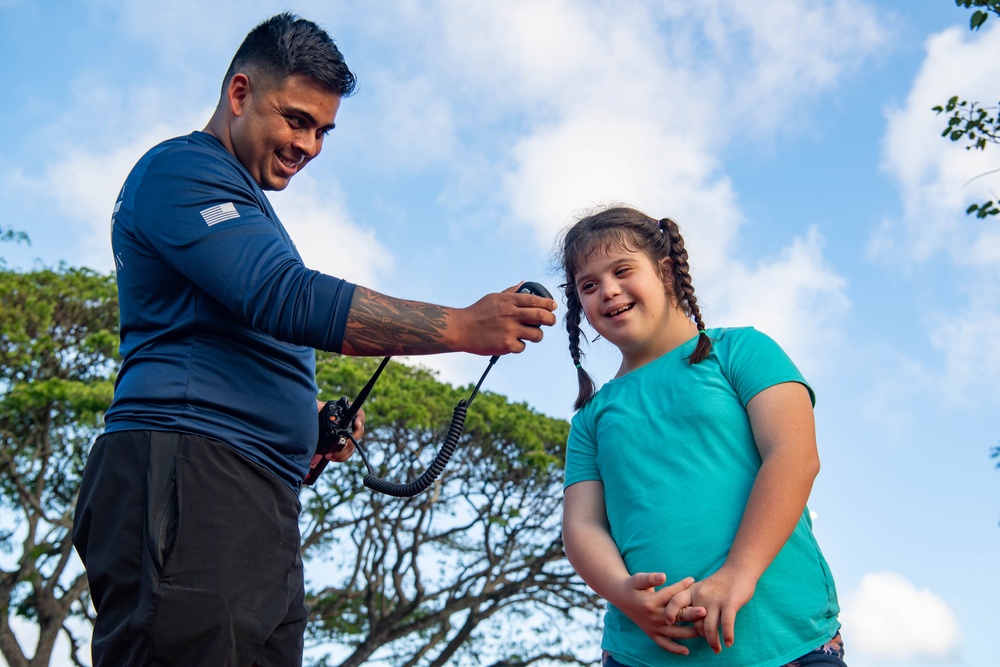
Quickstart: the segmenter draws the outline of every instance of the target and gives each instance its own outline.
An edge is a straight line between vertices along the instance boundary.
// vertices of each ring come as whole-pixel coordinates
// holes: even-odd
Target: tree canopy
[[[61,633],[69,640],[74,663],[79,664],[80,630],[74,631],[67,622],[72,616],[89,619],[86,579],[74,557],[70,537],[72,515],[85,457],[94,438],[103,428],[103,412],[110,403],[117,366],[117,295],[113,277],[86,270],[62,267],[22,273],[0,269],[0,504],[0,547],[6,557],[0,570],[0,653],[11,667],[49,665],[56,639]],[[31,651],[16,638],[10,620],[13,614],[34,623],[40,632]]]
[[[358,665],[366,661],[417,666],[464,664],[591,664],[597,660],[596,615],[601,602],[574,573],[563,555],[559,528],[563,460],[568,424],[484,390],[470,406],[464,434],[451,462],[430,490],[412,499],[391,498],[370,491],[360,484],[365,471],[357,454],[349,463],[329,465],[317,485],[302,491],[302,546],[312,610],[308,635],[311,646],[322,649],[316,665]],[[20,272],[6,269],[0,259],[0,600],[0,653],[11,667],[38,667],[51,664],[58,636],[68,639],[72,664],[85,665],[90,661],[83,647],[93,620],[86,579],[70,544],[72,514],[87,452],[101,431],[119,364],[117,295],[114,276],[63,266]],[[380,476],[402,483],[418,477],[444,440],[455,404],[472,390],[440,383],[430,371],[392,362],[368,399],[365,445]],[[365,384],[378,361],[319,353],[316,378],[325,398],[352,397]],[[39,629],[31,647],[12,621],[17,617]],[[21,238],[16,232],[0,229],[0,237]]]

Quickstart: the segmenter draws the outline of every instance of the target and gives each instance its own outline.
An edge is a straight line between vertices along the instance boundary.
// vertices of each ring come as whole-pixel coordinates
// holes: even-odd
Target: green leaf
[[[1000,208],[991,200],[981,204],[973,204],[967,208],[966,213],[968,215],[975,213],[978,219],[984,219],[989,216],[1000,215]]]

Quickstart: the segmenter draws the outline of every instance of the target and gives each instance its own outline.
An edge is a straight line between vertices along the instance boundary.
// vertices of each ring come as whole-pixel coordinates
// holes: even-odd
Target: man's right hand
[[[500,355],[510,353],[518,353],[524,350],[527,342],[540,342],[544,336],[540,326],[552,326],[557,322],[554,313],[558,305],[555,300],[517,291],[519,284],[498,293],[488,294],[469,307],[456,310],[449,319],[446,339],[451,339],[456,348],[462,351],[483,355]]]

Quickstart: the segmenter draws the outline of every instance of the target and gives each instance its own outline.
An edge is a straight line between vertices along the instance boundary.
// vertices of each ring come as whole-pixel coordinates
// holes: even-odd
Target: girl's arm
[[[819,468],[812,404],[806,387],[799,382],[787,382],[765,389],[749,401],[747,410],[762,463],[752,488],[745,511],[726,561],[719,570],[690,588],[693,603],[707,610],[704,620],[698,622],[708,643],[717,654],[722,649],[718,633],[727,647],[733,645],[735,618],[738,611],[752,596],[758,580],[788,539],[802,514]]]
[[[595,481],[586,481],[573,484],[565,489],[563,521],[563,538],[566,555],[574,569],[593,590],[624,613],[661,647],[673,653],[684,655],[689,654],[689,649],[673,640],[697,637],[698,631],[692,626],[666,625],[666,607],[673,598],[675,607],[684,610],[677,620],[694,621],[704,616],[704,610],[691,607],[688,589],[694,582],[693,578],[688,578],[657,591],[655,587],[666,583],[665,573],[640,573],[630,575],[610,534],[604,502],[603,483]]]

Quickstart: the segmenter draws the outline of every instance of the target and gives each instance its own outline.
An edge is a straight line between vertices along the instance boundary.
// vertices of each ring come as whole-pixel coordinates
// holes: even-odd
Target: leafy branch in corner
[[[960,101],[958,96],[952,96],[944,106],[939,105],[932,108],[938,114],[947,112],[952,114],[941,136],[950,138],[954,143],[966,137],[969,142],[965,150],[977,149],[983,151],[988,143],[1000,144],[1000,114],[996,114],[1000,107],[1000,102],[997,106],[989,107],[983,107],[977,102]]]
[[[952,96],[944,106],[939,105],[932,108],[937,114],[946,113],[951,114],[942,135],[955,143],[963,139],[967,140],[966,150],[984,150],[988,143],[1000,144],[1000,107],[1000,103],[992,107],[982,107],[979,103],[960,100],[958,96]],[[970,205],[965,212],[970,215],[974,213],[980,219],[1000,214],[1000,201],[989,200],[983,203]]]
[[[969,9],[973,7],[983,7],[986,11],[978,9],[974,11],[970,19],[970,30],[978,30],[985,22],[989,17],[988,11],[1000,16],[1000,0],[956,0],[956,6],[963,7]]]
[[[932,110],[939,115],[943,113],[949,114],[948,122],[941,135],[955,142],[967,140],[966,150],[985,150],[987,143],[1000,144],[1000,106],[983,106],[978,102],[970,102],[953,95],[946,104],[934,106]],[[968,9],[976,8],[970,19],[970,30],[977,32],[989,18],[991,13],[1000,17],[1000,0],[955,0],[956,6]],[[975,213],[977,218],[983,219],[989,216],[1000,215],[1000,196],[997,201],[991,200],[982,203],[970,205],[966,210],[967,216]]]

